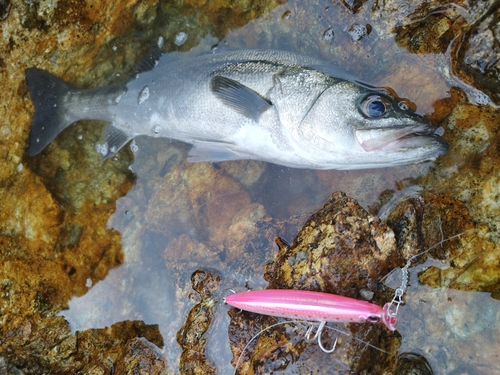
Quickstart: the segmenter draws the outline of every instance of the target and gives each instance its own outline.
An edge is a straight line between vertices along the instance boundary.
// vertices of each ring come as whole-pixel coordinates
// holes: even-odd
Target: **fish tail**
[[[30,136],[30,141],[28,153],[31,156],[38,154],[61,132],[72,123],[79,119],[68,113],[65,103],[65,98],[67,94],[76,89],[52,74],[44,70],[36,68],[28,68],[25,72],[26,81],[35,110],[31,125]]]

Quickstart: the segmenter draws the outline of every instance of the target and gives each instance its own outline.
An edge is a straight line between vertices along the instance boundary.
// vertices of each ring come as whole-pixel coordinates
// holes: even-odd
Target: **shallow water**
[[[208,6],[203,2],[187,2],[186,10],[176,5],[154,6],[156,17],[147,10],[141,13],[141,29],[124,31],[104,46],[106,52],[96,55],[91,78],[71,67],[66,70],[68,77],[90,87],[115,80],[115,66],[121,66],[125,75],[141,32],[154,44],[162,37],[164,50],[178,50],[193,54],[215,48],[268,48],[287,49],[320,57],[339,66],[362,83],[393,88],[401,97],[410,99],[418,111],[445,128],[445,138],[451,145],[449,153],[436,161],[411,166],[359,171],[320,171],[298,170],[252,161],[189,164],[185,160],[189,148],[177,142],[140,137],[135,140],[137,149],[133,154],[128,147],[113,158],[102,163],[93,153],[99,130],[94,123],[79,123],[66,131],[39,157],[22,159],[26,167],[39,176],[57,204],[74,209],[73,221],[81,226],[80,236],[97,236],[96,247],[102,247],[100,238],[118,234],[119,254],[109,261],[87,260],[68,262],[76,270],[70,274],[68,292],[55,303],[73,332],[106,327],[127,320],[157,325],[163,339],[161,354],[171,372],[177,373],[182,350],[176,335],[184,324],[189,311],[201,298],[191,287],[191,275],[199,268],[220,276],[220,282],[213,296],[215,307],[212,323],[204,336],[207,361],[221,374],[230,374],[233,370],[227,332],[229,317],[222,298],[230,289],[265,288],[264,267],[276,254],[277,248],[273,240],[277,235],[291,242],[303,223],[336,191],[344,191],[372,213],[383,216],[381,209],[391,197],[410,191],[435,192],[464,201],[486,245],[478,249],[478,260],[487,251],[492,270],[484,271],[485,279],[476,277],[465,287],[468,291],[422,285],[417,280],[417,267],[413,272],[398,326],[403,340],[399,352],[421,353],[429,362],[435,374],[499,374],[500,328],[499,275],[494,273],[500,264],[499,228],[497,219],[500,179],[498,124],[499,112],[490,106],[472,105],[449,81],[443,73],[451,63],[444,52],[453,39],[461,18],[473,24],[488,7],[466,3],[453,6],[437,3],[425,6],[372,1],[365,2],[356,13],[351,13],[341,2],[296,0],[279,5],[248,22],[220,21],[229,15],[226,7]],[[403,45],[404,33],[395,34],[395,30],[416,24],[434,9],[446,16],[438,39],[443,53],[416,53]],[[412,34],[431,43],[436,31],[423,22],[422,35]],[[83,240],[62,254],[87,251]],[[308,373],[332,373],[310,363]],[[57,234],[54,247],[47,246],[49,255],[65,239]],[[291,367],[274,373],[305,373]],[[173,26],[159,16],[177,20]],[[4,224],[2,235],[10,228],[17,225]],[[311,359],[324,354],[313,352]],[[480,267],[473,260],[469,267]],[[369,33],[362,35],[367,24]]]

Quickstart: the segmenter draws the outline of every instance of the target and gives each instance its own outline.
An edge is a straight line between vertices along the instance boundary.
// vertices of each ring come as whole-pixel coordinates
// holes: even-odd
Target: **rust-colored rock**
[[[333,194],[321,209],[310,217],[293,241],[292,245],[287,245],[282,239],[277,239],[279,250],[276,259],[266,267],[265,277],[271,289],[301,289],[328,292],[351,297],[359,297],[360,289],[369,288],[376,292],[375,301],[387,301],[391,294],[378,291],[377,282],[392,269],[403,262],[396,249],[396,242],[392,230],[363,209],[354,199],[347,197],[343,192]],[[304,336],[307,325],[281,320],[282,324],[266,329],[277,322],[276,318],[247,313],[232,314],[229,332],[234,357],[232,365],[237,365],[240,373],[251,374],[264,373],[286,368],[290,371],[315,364],[321,373],[335,362],[337,368],[358,373],[380,373],[394,364],[399,337],[380,325],[361,324],[349,326],[349,335],[341,335],[334,357],[321,356],[317,345],[305,343]],[[243,348],[254,334],[265,329],[247,349],[248,353],[241,354]],[[331,345],[337,332],[326,330],[323,339]],[[376,349],[368,348],[356,337],[388,352],[382,355]]]
[[[220,281],[218,276],[205,271],[199,271],[193,273],[191,277],[192,288],[200,295],[201,301],[193,307],[189,313],[183,326],[177,333],[177,340],[183,351],[180,358],[180,370],[182,374],[216,374],[216,369],[205,356],[206,344],[207,339],[206,333],[212,321],[215,306],[217,299],[213,296],[213,292],[218,288]]]
[[[338,192],[332,195],[323,208],[309,218],[290,246],[278,241],[280,249],[275,261],[268,266],[265,276],[270,288],[296,288],[333,293],[355,298],[362,288],[376,289],[378,279],[403,262],[396,250],[396,242],[392,230],[367,212],[353,199],[348,197],[343,193]]]

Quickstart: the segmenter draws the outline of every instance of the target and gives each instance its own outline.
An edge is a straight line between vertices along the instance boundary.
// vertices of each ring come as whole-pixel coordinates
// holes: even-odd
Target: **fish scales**
[[[440,136],[440,131],[422,116],[412,111],[387,90],[371,87],[353,80],[332,65],[314,58],[290,52],[269,50],[238,50],[203,54],[195,57],[185,58],[180,54],[168,53],[141,63],[142,71],[126,83],[86,90],[75,88],[47,72],[36,68],[26,69],[26,79],[35,110],[31,126],[29,155],[37,155],[65,128],[80,119],[108,121],[109,125],[104,129],[103,142],[106,146],[102,151],[104,159],[117,152],[129,141],[139,135],[175,139],[193,145],[187,158],[191,162],[254,159],[297,168],[326,169],[357,169],[383,167],[421,162],[434,159],[448,150],[448,145]]]

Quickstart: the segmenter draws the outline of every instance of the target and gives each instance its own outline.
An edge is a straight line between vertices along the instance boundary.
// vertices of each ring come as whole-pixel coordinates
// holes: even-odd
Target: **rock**
[[[419,354],[415,353],[411,353],[407,352],[399,355],[397,361],[397,366],[395,371],[395,375],[432,375],[434,374],[429,364],[423,356]]]
[[[177,333],[177,341],[183,350],[180,359],[180,371],[184,374],[216,374],[216,369],[205,356],[205,349],[207,338],[206,332],[210,325],[213,318],[214,309],[217,300],[212,294],[218,288],[220,281],[218,276],[205,271],[196,271],[191,275],[192,288],[201,296],[201,301],[192,308],[183,326]]]
[[[352,13],[357,13],[366,1],[367,0],[341,0],[342,4]]]
[[[290,245],[278,238],[279,251],[274,261],[267,266],[264,277],[269,282],[268,289],[299,289],[321,291],[357,298],[362,288],[369,288],[376,292],[375,301],[387,301],[391,294],[378,289],[378,281],[392,269],[403,262],[396,249],[396,242],[392,230],[363,209],[354,199],[347,197],[343,192],[333,193],[322,209],[311,216]],[[287,368],[288,372],[315,363],[321,374],[335,362],[336,368],[357,372],[380,373],[394,363],[399,336],[388,332],[383,326],[366,324],[349,325],[348,334],[339,336],[339,345],[333,357],[321,356],[317,345],[305,343],[305,327],[299,323],[244,312],[240,314],[231,313],[229,333],[233,356],[233,364],[242,373],[253,374]],[[330,346],[338,332],[326,330],[322,336],[325,347]],[[366,347],[364,341],[385,351],[383,355],[375,349]],[[259,335],[250,344],[250,339],[261,330],[266,330]],[[361,337],[362,342],[356,340]]]
[[[277,241],[280,248],[275,261],[268,265],[265,276],[270,289],[281,288],[297,288],[327,292],[355,298],[359,296],[359,291],[365,287],[376,291],[378,279],[403,262],[396,250],[395,238],[391,229],[367,212],[353,199],[348,197],[343,193],[334,193],[323,208],[309,218],[290,246],[281,240]]]
[[[500,105],[500,30],[498,26],[500,22],[500,4],[497,2],[478,20],[458,39],[451,55],[453,57],[452,62],[453,72],[458,78],[474,87],[481,92],[485,93],[496,105]]]

